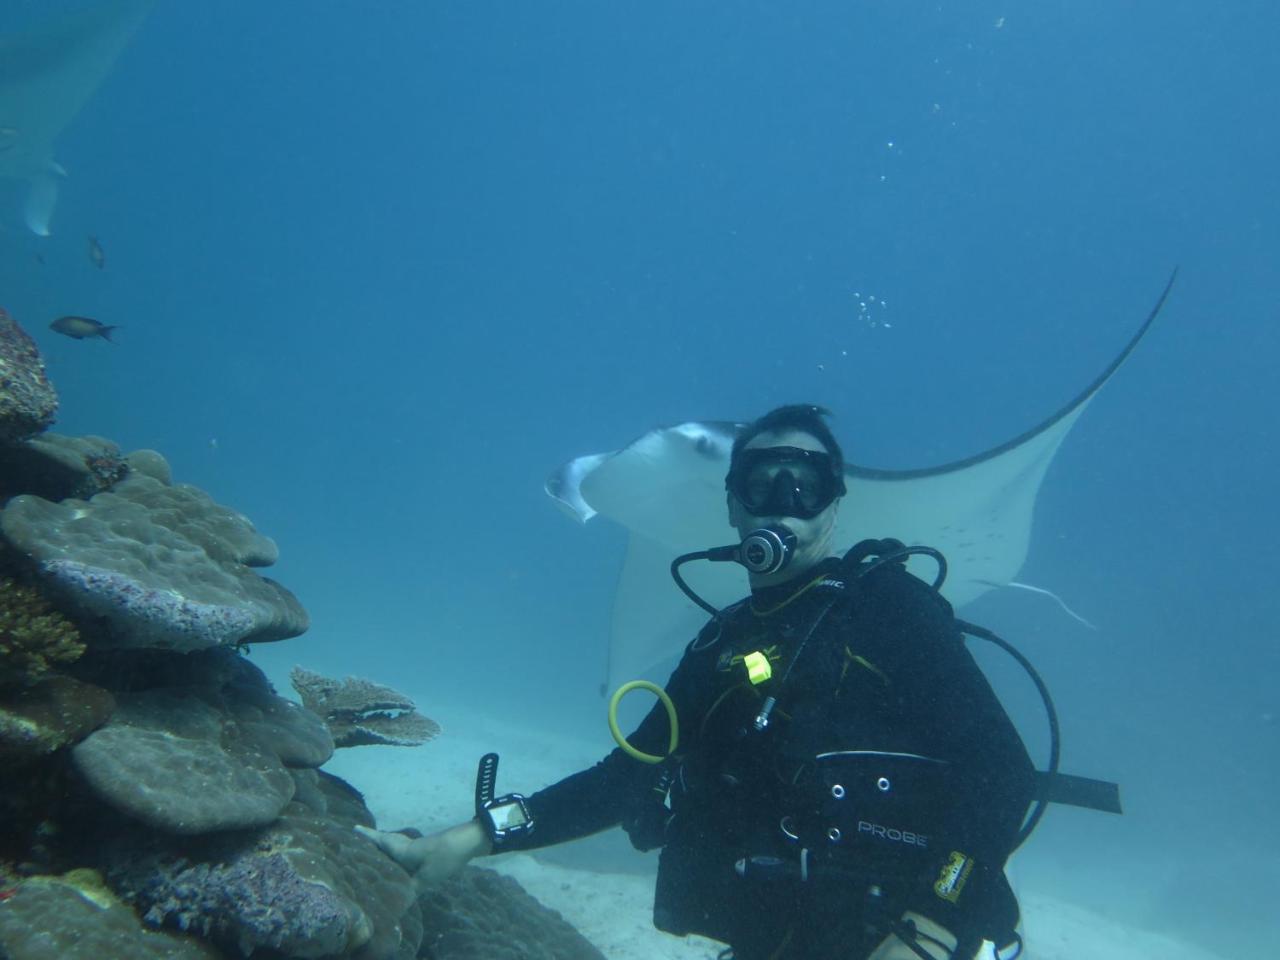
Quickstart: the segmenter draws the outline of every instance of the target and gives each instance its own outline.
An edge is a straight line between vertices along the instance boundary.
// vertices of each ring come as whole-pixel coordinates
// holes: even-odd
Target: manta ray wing
[[[634,677],[653,676],[676,657],[705,620],[705,614],[675,588],[668,571],[675,555],[729,542],[735,537],[726,517],[724,483],[732,442],[740,424],[696,421],[651,431],[617,452],[577,458],[553,473],[545,489],[568,511],[583,522],[598,514],[621,524],[631,533],[614,604],[608,674],[609,688]],[[1015,578],[1027,557],[1036,496],[1053,457],[1084,409],[1137,346],[1156,318],[1174,283],[1172,275],[1156,304],[1127,345],[1089,385],[1053,415],[1012,440],[977,455],[935,468],[893,471],[847,466],[848,494],[842,503],[835,545],[842,552],[863,538],[895,537],[907,543],[934,546],[947,556],[950,573],[942,591],[957,607]],[[746,574],[736,564],[692,564],[681,572],[700,595],[719,608],[747,593]],[[926,558],[913,558],[911,570],[931,581],[935,572]]]
[[[108,74],[125,45],[153,6],[154,0],[110,0],[25,32],[0,37],[0,176],[27,181],[30,192],[23,206],[26,223],[36,234],[47,235],[57,192],[57,179],[64,174],[55,161],[53,141],[73,119]]]

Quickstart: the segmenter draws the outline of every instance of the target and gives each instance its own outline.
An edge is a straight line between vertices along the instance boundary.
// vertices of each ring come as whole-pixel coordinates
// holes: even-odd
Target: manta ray
[[[732,442],[743,424],[719,421],[693,421],[649,431],[618,451],[577,457],[551,473],[544,489],[571,516],[583,524],[600,515],[624,526],[630,535],[613,607],[607,689],[632,678],[652,677],[677,657],[707,616],[674,586],[668,569],[677,555],[731,542],[737,538],[727,521],[724,483]],[[1176,270],[1147,317],[1123,349],[1089,385],[1051,416],[1005,443],[955,462],[919,469],[889,470],[846,464],[847,496],[838,517],[834,545],[841,553],[863,539],[893,537],[909,545],[928,545],[944,553],[950,570],[941,592],[957,608],[994,588],[1014,585],[1028,553],[1036,497],[1052,459],[1083,411],[1143,339],[1171,291]],[[687,565],[681,573],[703,598],[720,609],[748,592],[745,571],[736,564],[700,562]],[[931,583],[936,571],[927,557],[912,557],[910,570]]]
[[[24,32],[0,36],[0,177],[26,182],[23,221],[35,234],[47,237],[58,194],[59,180],[67,175],[54,156],[54,140],[67,127],[113,67],[117,57],[150,10],[155,0],[110,0]]]

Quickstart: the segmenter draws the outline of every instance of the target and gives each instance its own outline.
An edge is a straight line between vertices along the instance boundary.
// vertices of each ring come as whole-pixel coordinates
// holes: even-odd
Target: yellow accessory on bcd
[[[622,697],[633,689],[644,689],[654,693],[665,707],[669,720],[670,730],[668,756],[675,752],[679,740],[677,714],[673,703],[664,689],[656,684],[642,680],[635,680],[623,684],[613,695],[610,701],[608,712],[608,721],[611,733],[615,741],[622,750],[630,756],[645,763],[655,764],[663,762],[667,757],[645,753],[632,746],[625,738],[617,722],[617,709]]]
[[[748,678],[753,685],[757,685],[771,678],[772,670],[770,662],[765,653],[758,651],[743,656],[742,661],[747,670]]]

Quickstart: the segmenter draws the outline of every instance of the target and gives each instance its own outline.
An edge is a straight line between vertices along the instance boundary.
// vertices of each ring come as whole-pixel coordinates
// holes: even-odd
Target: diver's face
[[[815,515],[805,518],[789,515],[754,515],[733,492],[729,492],[727,498],[730,523],[742,537],[755,529],[772,524],[783,524],[796,535],[797,541],[793,559],[783,571],[770,575],[751,575],[752,586],[765,586],[786,581],[805,572],[830,555],[840,500],[836,499]],[[826,453],[826,448],[818,439],[802,431],[790,430],[762,432],[747,443],[743,451],[785,447]]]

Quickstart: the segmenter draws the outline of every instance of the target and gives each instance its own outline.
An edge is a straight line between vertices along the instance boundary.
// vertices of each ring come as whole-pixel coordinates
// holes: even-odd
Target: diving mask
[[[844,481],[828,452],[787,446],[744,449],[738,454],[726,480],[726,487],[754,517],[784,516],[811,520],[847,491]]]

